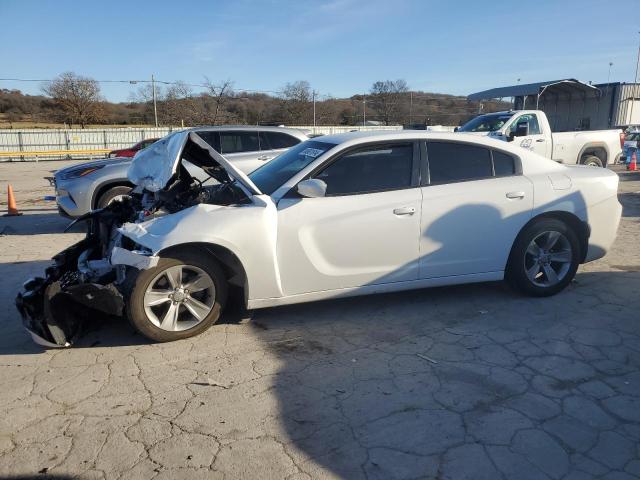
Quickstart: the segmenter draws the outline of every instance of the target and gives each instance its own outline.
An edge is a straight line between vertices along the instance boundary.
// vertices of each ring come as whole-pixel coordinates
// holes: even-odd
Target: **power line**
[[[216,85],[199,83],[190,83],[179,81],[165,81],[156,79],[154,83],[168,85],[180,85],[192,87],[205,88],[216,87]],[[99,80],[91,79],[99,83],[113,83],[130,84],[134,85],[140,83],[152,84],[152,80],[139,80],[135,79],[123,80],[108,79],[104,80]],[[231,88],[232,91],[251,93],[282,94],[284,91],[276,90],[262,90],[238,88]],[[0,81],[31,82],[49,83],[54,81],[57,79],[36,79],[14,78],[0,78]]]

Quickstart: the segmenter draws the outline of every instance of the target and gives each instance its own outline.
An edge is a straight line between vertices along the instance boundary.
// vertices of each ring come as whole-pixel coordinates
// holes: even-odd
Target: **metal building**
[[[633,83],[629,84],[619,82],[593,85],[572,78],[497,88],[471,94],[467,98],[472,101],[512,98],[513,109],[538,109],[544,111],[548,118],[554,131],[592,130],[614,128],[624,128],[631,125],[640,125],[640,84]]]

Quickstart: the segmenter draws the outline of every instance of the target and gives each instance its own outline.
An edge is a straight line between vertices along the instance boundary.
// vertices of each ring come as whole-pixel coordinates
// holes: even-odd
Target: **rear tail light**
[[[624,148],[625,138],[625,134],[624,132],[620,132],[619,134],[620,146],[622,148]]]

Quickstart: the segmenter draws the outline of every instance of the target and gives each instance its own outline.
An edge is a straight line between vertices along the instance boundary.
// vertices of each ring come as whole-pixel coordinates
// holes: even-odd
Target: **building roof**
[[[467,98],[471,101],[479,101],[499,98],[541,95],[546,92],[561,93],[568,93],[579,92],[595,94],[599,92],[598,88],[592,85],[581,82],[575,79],[562,79],[558,80],[526,84],[519,84],[511,86],[495,88],[471,94]]]

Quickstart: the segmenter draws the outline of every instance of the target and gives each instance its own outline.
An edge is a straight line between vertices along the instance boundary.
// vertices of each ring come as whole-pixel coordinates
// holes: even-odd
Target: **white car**
[[[222,316],[229,288],[239,288],[249,309],[349,296],[464,283],[506,280],[528,295],[545,296],[558,293],[572,280],[579,265],[602,257],[613,243],[622,211],[617,198],[618,176],[607,169],[562,165],[513,145],[474,135],[418,132],[364,132],[325,136],[305,141],[248,175],[243,174],[192,131],[173,133],[139,154],[129,170],[129,180],[137,186],[133,197],[93,214],[91,231],[86,240],[59,255],[47,278],[28,281],[17,303],[35,340],[52,345],[69,345],[77,324],[66,320],[73,308],[90,308],[127,316],[140,333],[156,341],[170,341],[198,334],[213,325]],[[195,164],[219,183],[210,187],[193,180],[189,172]],[[56,317],[56,308],[66,312]]]

